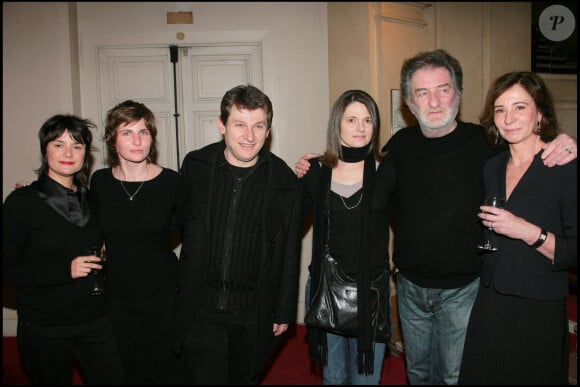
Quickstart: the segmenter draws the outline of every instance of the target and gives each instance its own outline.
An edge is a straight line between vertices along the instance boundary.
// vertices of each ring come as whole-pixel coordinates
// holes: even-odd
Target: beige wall
[[[461,62],[464,74],[464,89],[460,116],[463,121],[477,122],[487,89],[494,78],[508,71],[531,70],[531,2],[375,2],[369,3],[345,2],[341,3],[329,3],[329,82],[331,103],[346,88],[358,88],[368,91],[376,99],[380,109],[382,122],[381,140],[384,144],[391,135],[391,106],[390,89],[399,89],[399,73],[403,60],[422,50],[446,49]],[[577,75],[549,75],[542,75],[552,90],[563,131],[577,138],[576,120]]]
[[[370,63],[369,17],[368,2],[330,2],[328,6],[328,46],[329,78],[329,108],[338,96],[347,89],[360,89],[371,92],[369,88],[371,84]]]
[[[38,130],[45,119],[56,113],[73,111],[73,88],[70,43],[71,39],[68,18],[68,3],[29,3],[3,2],[3,152],[3,199],[10,192],[13,183],[20,181],[33,181],[36,177],[33,170],[39,166]]]

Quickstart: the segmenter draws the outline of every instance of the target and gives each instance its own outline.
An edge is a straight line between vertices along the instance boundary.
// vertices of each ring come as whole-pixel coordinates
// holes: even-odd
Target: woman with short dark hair
[[[93,246],[101,246],[103,242],[92,208],[89,192],[86,187],[89,170],[93,123],[73,115],[55,115],[45,122],[39,132],[42,163],[37,171],[38,179],[31,184],[15,190],[6,198],[3,208],[3,259],[4,281],[18,288],[17,310],[18,314],[17,341],[25,372],[32,384],[72,385],[73,359],[78,363],[85,383],[98,385],[123,383],[117,344],[115,340],[103,297],[91,295],[91,279],[88,275],[94,269],[101,269],[100,258],[89,253]]]

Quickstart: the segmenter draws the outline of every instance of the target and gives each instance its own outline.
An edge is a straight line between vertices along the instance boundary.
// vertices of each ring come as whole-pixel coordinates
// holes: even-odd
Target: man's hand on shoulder
[[[319,155],[315,153],[309,153],[307,154],[302,156],[295,165],[295,171],[296,175],[300,178],[304,176],[308,171],[310,167],[310,164],[308,160],[315,157],[318,157]]]
[[[544,145],[543,150],[542,158],[546,166],[551,167],[557,165],[564,165],[577,158],[577,141],[572,137],[566,134],[560,134],[552,141]]]

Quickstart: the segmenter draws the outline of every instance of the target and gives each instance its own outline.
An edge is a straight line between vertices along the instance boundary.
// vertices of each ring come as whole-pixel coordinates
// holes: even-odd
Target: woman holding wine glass
[[[491,222],[486,229],[482,243],[478,245],[478,248],[489,251],[497,251],[498,249],[495,239],[493,231],[493,223]],[[505,198],[503,194],[491,193],[487,194],[483,204],[485,206],[490,206],[496,208],[503,208],[505,204]]]
[[[491,159],[484,165],[484,183],[487,192],[503,192],[506,199],[503,209],[482,205],[479,216],[486,227],[492,228],[497,237],[498,251],[484,254],[479,291],[469,321],[459,381],[460,384],[568,384],[568,337],[565,299],[568,293],[568,269],[577,266],[577,160],[565,165],[548,168],[541,162],[542,146],[556,136],[559,128],[552,99],[546,85],[538,75],[530,72],[512,72],[499,77],[490,88],[480,119],[491,141],[508,149]]]
[[[184,186],[180,175],[175,171],[155,164],[157,127],[154,113],[141,102],[126,100],[110,109],[106,117],[104,139],[108,148],[111,167],[95,171],[91,179],[91,190],[95,198],[98,221],[103,231],[107,250],[107,269],[106,296],[108,300],[111,319],[119,345],[125,383],[135,385],[175,385],[183,382],[182,373],[170,343],[176,282],[177,257],[173,250],[179,238],[180,225],[183,220]]]
[[[18,288],[17,309],[18,313],[17,342],[24,369],[30,384],[71,385],[73,372],[73,358],[78,364],[85,382],[94,385],[117,385],[123,382],[117,344],[115,340],[103,297],[94,296],[90,293],[92,278],[87,276],[91,270],[102,268],[99,258],[88,252],[91,246],[101,246],[103,239],[97,224],[86,185],[88,176],[93,124],[89,121],[72,115],[55,115],[44,123],[39,132],[42,163],[37,172],[38,178],[34,183],[13,190],[3,204],[3,273],[5,282]]]

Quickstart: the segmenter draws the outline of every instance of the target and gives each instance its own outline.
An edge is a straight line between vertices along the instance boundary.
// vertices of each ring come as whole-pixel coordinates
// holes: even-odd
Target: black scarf
[[[359,268],[357,288],[358,348],[357,361],[359,374],[363,374],[368,375],[374,373],[374,358],[373,339],[371,324],[371,312],[369,307],[370,299],[370,282],[371,232],[370,228],[371,212],[371,202],[374,195],[374,191],[376,164],[373,154],[369,154],[365,159],[364,165],[363,186],[363,193],[361,217],[361,239],[360,243],[361,259],[359,259]]]
[[[368,375],[373,373],[374,363],[374,358],[373,341],[371,323],[371,312],[369,308],[370,298],[370,249],[370,203],[373,196],[374,188],[374,179],[376,168],[375,160],[373,155],[367,153],[370,148],[370,143],[363,147],[355,148],[341,146],[342,155],[341,160],[348,163],[360,162],[365,159],[363,179],[363,193],[361,217],[360,221],[361,237],[359,244],[361,254],[360,257],[365,259],[359,259],[359,265],[357,287],[357,307],[358,329],[358,345],[357,362],[359,374],[364,374]]]
[[[340,158],[343,161],[347,163],[353,163],[358,162],[364,160],[367,155],[368,151],[370,147],[370,143],[365,146],[358,148],[353,148],[341,145],[341,152],[342,154]]]

